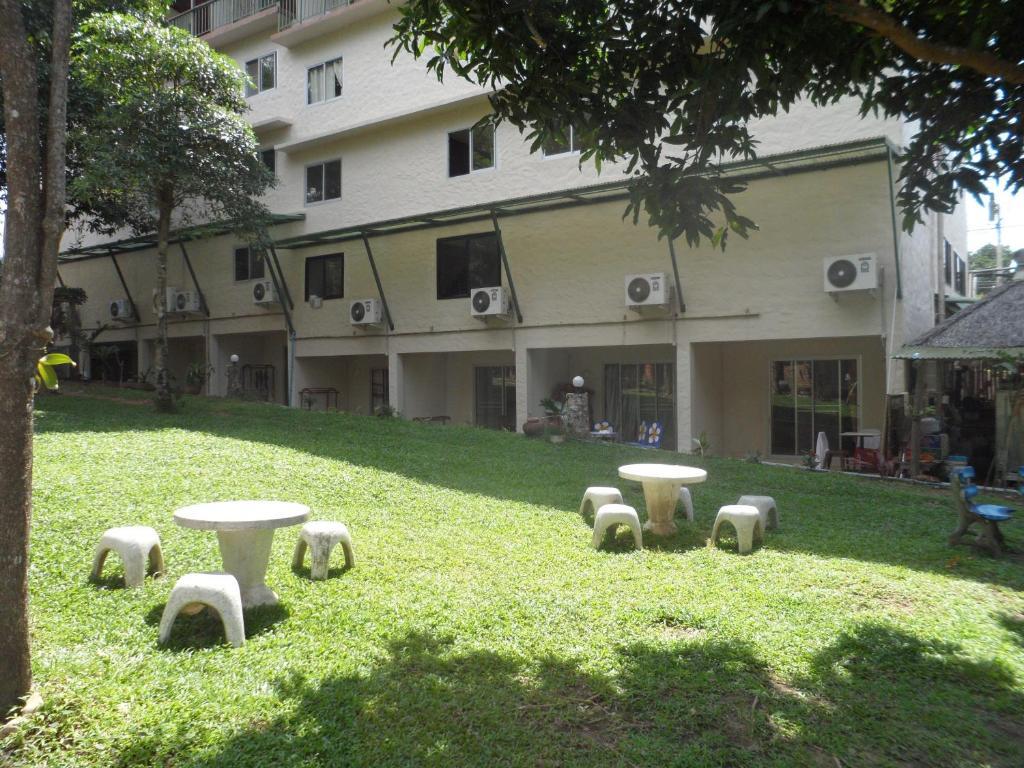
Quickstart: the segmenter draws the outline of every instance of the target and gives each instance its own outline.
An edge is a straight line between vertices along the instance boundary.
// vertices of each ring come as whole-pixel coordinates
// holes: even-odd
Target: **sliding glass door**
[[[814,450],[818,432],[825,432],[831,450],[839,450],[842,444],[840,433],[857,430],[859,421],[858,361],[854,359],[829,359],[825,360],[776,360],[771,363],[771,404],[770,449],[773,455],[800,455]]]
[[[674,417],[675,407],[674,365],[667,363],[642,363],[638,364],[609,364],[605,366],[605,417],[626,441],[636,441],[640,424],[658,422],[662,428],[662,447],[675,450],[676,441]]]
[[[516,391],[515,370],[514,366],[487,366],[475,368],[475,423],[479,426],[495,429],[515,431]]]

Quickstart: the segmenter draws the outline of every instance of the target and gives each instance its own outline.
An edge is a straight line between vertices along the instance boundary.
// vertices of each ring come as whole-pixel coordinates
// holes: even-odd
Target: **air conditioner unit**
[[[506,316],[510,314],[510,299],[506,290],[502,287],[475,288],[471,292],[471,314],[475,317]]]
[[[353,301],[350,306],[350,321],[352,325],[376,325],[381,323],[383,319],[383,310],[381,301],[379,299],[372,298]]]
[[[109,315],[112,320],[118,322],[130,322],[136,320],[135,314],[131,302],[127,299],[117,299],[111,301],[109,305]]]
[[[267,305],[279,303],[276,290],[272,280],[263,280],[256,282],[253,286],[252,294],[254,304],[261,305]]]
[[[824,288],[826,292],[832,293],[852,291],[877,289],[879,285],[879,270],[875,254],[858,254],[849,256],[829,257],[824,258]]]
[[[624,282],[625,290],[625,302],[627,307],[635,308],[644,307],[668,307],[672,300],[672,290],[665,273],[641,274],[627,275]]]
[[[192,291],[177,291],[175,296],[174,303],[169,308],[171,312],[192,314],[201,312],[201,304],[198,292]]]

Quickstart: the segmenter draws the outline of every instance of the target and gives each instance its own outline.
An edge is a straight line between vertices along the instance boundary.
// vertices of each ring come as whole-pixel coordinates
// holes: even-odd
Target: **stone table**
[[[658,464],[631,464],[618,467],[619,476],[625,479],[641,482],[649,517],[643,528],[655,535],[664,536],[675,534],[677,527],[673,518],[678,503],[680,486],[684,485],[697,484],[705,481],[708,473],[702,469],[678,465]]]
[[[309,507],[297,503],[273,501],[227,501],[190,505],[174,511],[174,521],[182,527],[216,531],[224,569],[238,580],[244,609],[264,605],[277,605],[277,595],[264,583],[275,529],[302,523],[309,518]]]

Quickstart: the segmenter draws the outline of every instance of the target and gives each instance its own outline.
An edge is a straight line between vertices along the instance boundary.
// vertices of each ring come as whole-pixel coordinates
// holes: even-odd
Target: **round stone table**
[[[182,527],[216,531],[224,570],[237,578],[244,608],[278,604],[277,595],[264,583],[275,529],[302,523],[309,518],[309,507],[298,503],[271,501],[228,501],[190,505],[174,511],[174,521]]]
[[[648,516],[644,529],[656,535],[665,536],[675,534],[677,527],[673,520],[679,497],[680,486],[705,482],[708,473],[702,469],[678,465],[656,464],[631,464],[618,467],[621,478],[640,482],[643,488]]]

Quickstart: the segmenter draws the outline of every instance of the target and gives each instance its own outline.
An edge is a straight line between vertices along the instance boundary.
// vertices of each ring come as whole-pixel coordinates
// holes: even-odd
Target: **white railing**
[[[327,13],[337,8],[349,5],[358,0],[281,0],[279,10],[279,29],[284,29],[293,25]]]
[[[277,5],[278,0],[210,0],[168,20],[169,24],[183,28],[197,37]]]

